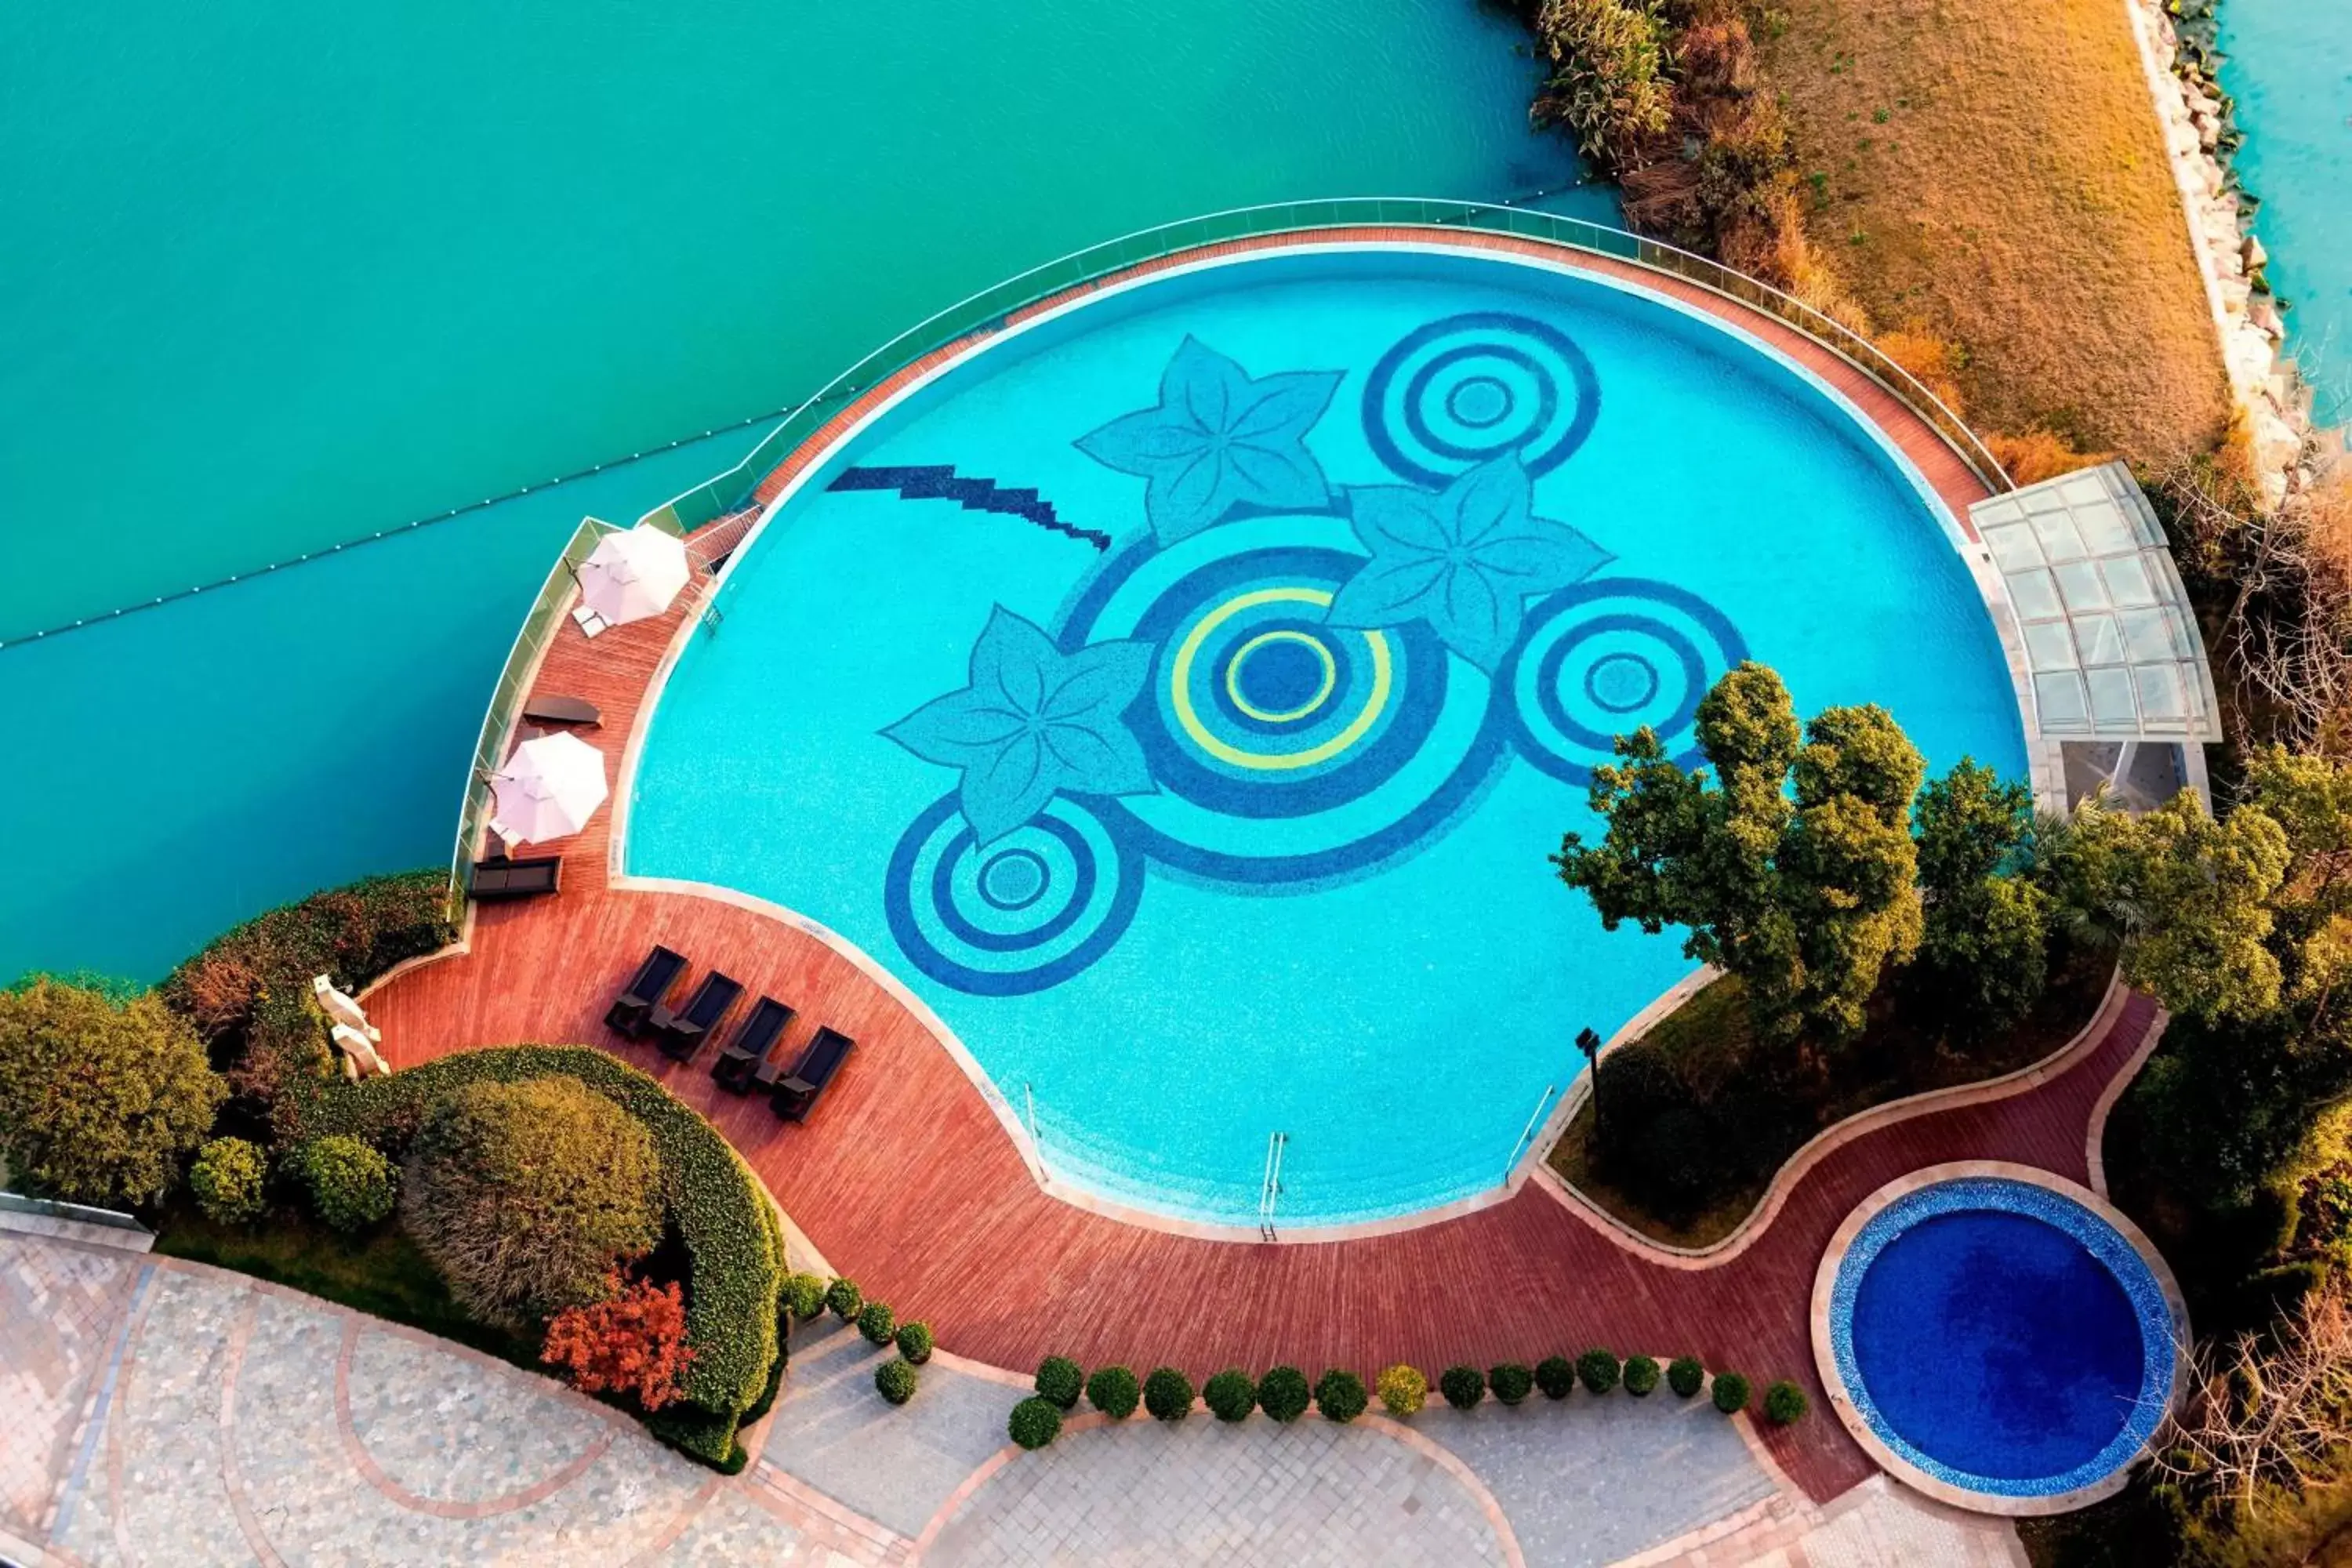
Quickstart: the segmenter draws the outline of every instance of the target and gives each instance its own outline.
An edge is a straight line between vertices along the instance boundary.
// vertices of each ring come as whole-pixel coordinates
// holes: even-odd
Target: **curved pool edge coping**
[[[1559,1200],[1569,1193],[1543,1161],[1588,1074],[1578,1073],[1496,1184],[1435,1205],[1370,1219],[1276,1228],[1271,1238],[1254,1225],[1196,1219],[1134,1205],[1055,1177],[1020,1114],[955,1030],[889,969],[824,923],[779,903],[712,882],[633,875],[626,870],[628,817],[645,745],[667,683],[701,624],[701,607],[713,603],[764,532],[837,453],[918,393],[988,350],[1110,295],[1124,293],[1176,277],[1283,255],[1406,251],[1475,258],[1559,274],[1637,297],[1735,340],[1824,398],[1909,486],[1978,591],[2007,666],[2032,785],[2042,808],[2063,810],[2065,791],[2054,745],[2040,732],[2020,627],[1990,552],[1883,425],[1816,372],[1759,336],[1731,312],[1754,313],[1751,308],[1706,289],[1726,310],[1705,309],[1630,278],[1570,248],[1519,237],[1416,230],[1398,238],[1313,238],[1357,231],[1304,230],[1192,247],[1082,283],[919,357],[884,378],[778,462],[772,473],[793,468],[709,579],[689,587],[687,608],[644,689],[610,795],[606,875],[609,889],[703,896],[774,919],[830,946],[901,1003],[949,1053],[991,1110],[1041,1191],[1063,1202],[1129,1224],[1201,1239],[1276,1245],[1304,1245],[1390,1235],[1457,1218],[1512,1199],[1531,1181]],[[1696,1266],[1591,1207],[1576,1210],[1620,1245],[1680,1267],[1706,1267],[1738,1255],[1707,1253]],[[1661,1016],[1701,982],[1697,973],[1684,976],[1612,1037],[1622,1041],[1635,1023]],[[1615,267],[1647,275],[1655,269],[1612,257]],[[1835,350],[1799,332],[1843,364]]]
[[[2038,1167],[2001,1161],[1961,1161],[1926,1167],[1893,1180],[1865,1197],[1844,1219],[1830,1239],[1817,1269],[1809,1309],[1809,1327],[1817,1368],[1832,1409],[1846,1432],[1875,1464],[1900,1483],[1937,1501],[1971,1512],[2013,1518],[2035,1517],[2074,1511],[2120,1492],[2163,1433],[2162,1421],[2130,1456],[2100,1480],[2065,1492],[2035,1497],[2001,1496],[1960,1487],[1934,1477],[1893,1450],[1859,1414],[1837,1364],[1831,1321],[1832,1299],[1838,1272],[1849,1247],[1865,1226],[1894,1202],[1937,1184],[1966,1178],[1995,1178],[2031,1185],[2072,1200],[2109,1226],[2131,1246],[2153,1275],[2173,1320],[2174,1358],[2168,1408],[2178,1408],[2187,1384],[2192,1333],[2186,1301],[2169,1265],[2139,1226],[2099,1194]]]
[[[1695,1271],[1729,1263],[1766,1234],[1794,1190],[1815,1167],[1861,1137],[1916,1118],[2021,1095],[2068,1071],[2103,1044],[2133,994],[2116,967],[2092,1017],[2065,1044],[2038,1060],[1997,1077],[1928,1090],[1867,1108],[1822,1130],[1784,1162],[1755,1205],[1726,1237],[1702,1247],[1685,1247],[1657,1240],[1635,1229],[1544,1164],[1540,1184],[1554,1199],[1593,1223],[1628,1251],[1665,1267]],[[2100,1195],[2105,1196],[2097,1152],[2105,1115],[2160,1041],[2168,1018],[2160,1013],[2139,1048],[2104,1089],[2090,1123],[2091,1170]],[[1624,1041],[1636,1024],[1668,1010],[1703,984],[1709,972],[1702,970],[1669,992],[1603,1048],[1603,1056]],[[1591,1079],[1584,1076],[1562,1106],[1560,1129],[1591,1095]]]

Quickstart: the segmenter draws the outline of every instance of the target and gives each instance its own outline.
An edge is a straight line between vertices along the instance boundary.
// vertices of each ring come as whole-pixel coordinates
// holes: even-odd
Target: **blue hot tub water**
[[[2154,1429],[2172,1386],[2174,1349],[2171,1314],[2153,1274],[2132,1245],[2099,1216],[2062,1194],[2013,1180],[1979,1179],[1939,1184],[1891,1204],[1860,1231],[1840,1264],[1832,1295],[1832,1340],[1841,1377],[1866,1424],[1902,1457],[1948,1483],[2003,1496],[2049,1496],[2090,1485],[2131,1461]]]
[[[1580,1026],[1610,1033],[1686,972],[1676,934],[1608,933],[1547,862],[1566,829],[1599,834],[1584,792],[1612,736],[1649,722],[1685,758],[1697,696],[1733,662],[1751,655],[1780,669],[1801,712],[1847,701],[1885,704],[1939,769],[1969,753],[2013,776],[2025,770],[2014,692],[1978,593],[1909,474],[1812,381],[1719,328],[1602,283],[1488,260],[1389,251],[1279,256],[1160,279],[1045,320],[953,366],[851,438],[782,507],[730,570],[718,634],[692,638],[663,691],[635,775],[626,841],[632,872],[733,886],[820,920],[901,978],[958,1036],[1038,1136],[1054,1174],[1130,1205],[1236,1224],[1255,1218],[1269,1133],[1289,1133],[1279,1217],[1288,1226],[1405,1214],[1498,1184],[1532,1115],[1568,1086]]]

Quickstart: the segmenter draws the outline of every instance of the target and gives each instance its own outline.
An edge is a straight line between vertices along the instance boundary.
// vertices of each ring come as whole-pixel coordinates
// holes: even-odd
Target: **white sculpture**
[[[327,974],[318,974],[312,979],[314,993],[321,1006],[331,1020],[363,1035],[373,1043],[381,1043],[381,1032],[370,1024],[363,1011],[355,1000],[336,987]]]
[[[380,1030],[371,1025],[358,1003],[333,984],[330,976],[322,973],[313,977],[314,995],[331,1021],[331,1039],[341,1053],[342,1068],[346,1077],[356,1082],[367,1068],[387,1077],[392,1071],[375,1047],[382,1038]]]
[[[362,1076],[362,1068],[371,1068],[380,1075],[389,1075],[391,1070],[367,1035],[338,1022],[331,1029],[331,1038],[343,1055],[345,1075],[355,1081]]]

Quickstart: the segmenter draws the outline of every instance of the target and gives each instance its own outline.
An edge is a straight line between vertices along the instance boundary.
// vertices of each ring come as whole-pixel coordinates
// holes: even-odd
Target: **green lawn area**
[[[1599,1087],[1601,1110],[1643,1119],[1637,1131],[1687,1149],[1695,1170],[1690,1200],[1672,1208],[1640,1195],[1594,1144],[1595,1100],[1588,1097],[1548,1156],[1549,1164],[1571,1186],[1643,1235],[1671,1246],[1699,1248],[1725,1239],[1761,1201],[1780,1167],[1821,1130],[1874,1107],[1920,1093],[1998,1077],[2041,1060],[2064,1046],[2094,1015],[2114,969],[2113,949],[2088,945],[2053,954],[2049,987],[2019,1026],[1989,1041],[1959,1049],[1945,1037],[1940,1020],[1909,1016],[1893,982],[1881,984],[1861,1037],[1826,1055],[1822,1071],[1807,1072],[1781,1054],[1759,1050],[1740,983],[1729,976],[1707,985],[1644,1034],[1605,1059]],[[1612,1086],[1633,1093],[1635,1077],[1646,1078],[1651,1089],[1636,1103],[1610,1096]]]

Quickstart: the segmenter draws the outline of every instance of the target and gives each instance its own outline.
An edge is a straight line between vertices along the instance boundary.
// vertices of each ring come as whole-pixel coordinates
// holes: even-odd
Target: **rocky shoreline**
[[[2263,500],[2274,507],[2308,489],[2342,451],[2340,434],[2317,430],[2311,418],[2312,396],[2284,352],[2285,327],[2263,272],[2268,258],[2250,225],[2257,202],[2240,188],[2228,159],[2242,138],[2231,122],[2232,104],[2214,76],[2211,0],[2191,0],[2181,20],[2168,15],[2163,0],[2126,0],[2223,353],[2234,405],[2245,423]]]

